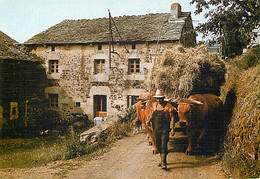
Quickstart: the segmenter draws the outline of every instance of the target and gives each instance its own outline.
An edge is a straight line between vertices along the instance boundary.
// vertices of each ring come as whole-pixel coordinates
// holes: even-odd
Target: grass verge
[[[251,49],[245,54],[230,61],[228,71],[226,78],[226,82],[222,89],[222,93],[225,98],[226,113],[229,114],[229,124],[226,137],[226,142],[224,146],[223,162],[226,166],[227,172],[230,176],[237,178],[258,178],[260,175],[259,154],[260,150],[259,146],[260,142],[259,134],[260,130],[260,100],[259,96],[260,88],[259,84],[260,82],[259,78],[260,60],[260,45]]]
[[[227,167],[225,171],[228,176],[231,176],[237,178],[258,178],[260,175],[260,167],[258,159],[257,160],[253,159],[248,159],[248,153],[244,152],[236,152],[232,146],[232,144],[226,144],[224,147],[225,152],[222,158],[223,162],[223,164]]]
[[[92,144],[83,144],[74,138],[74,131],[68,132],[70,133],[66,135],[61,137],[49,137],[29,139],[18,139],[0,140],[0,169],[13,168],[27,168],[40,166],[52,162],[59,160],[66,160],[71,159],[76,157],[80,157],[80,160],[89,160],[94,157],[104,152],[106,147],[112,142],[125,136],[127,136],[127,133],[130,129],[130,122],[116,122],[100,135],[96,143]]]

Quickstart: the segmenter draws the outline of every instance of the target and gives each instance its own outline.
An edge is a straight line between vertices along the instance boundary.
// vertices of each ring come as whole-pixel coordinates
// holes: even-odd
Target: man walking
[[[164,100],[165,96],[162,90],[157,90],[155,95],[154,97],[156,98],[157,102],[153,104],[152,108],[153,112],[150,120],[152,123],[153,130],[155,139],[155,144],[159,153],[160,153],[161,161],[162,162],[158,165],[163,169],[167,169],[166,164],[166,160],[168,152],[168,145],[170,128],[172,128],[171,133],[172,137],[174,134],[174,120],[173,113],[175,108],[170,104],[165,101]]]

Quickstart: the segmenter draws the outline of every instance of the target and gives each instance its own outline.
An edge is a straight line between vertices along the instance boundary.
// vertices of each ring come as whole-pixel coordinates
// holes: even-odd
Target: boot
[[[168,156],[165,154],[160,154],[161,160],[161,161],[158,165],[160,168],[162,165],[162,163],[166,163],[164,164],[167,165],[166,157]]]
[[[160,165],[162,169],[166,169],[165,170],[167,169],[166,164],[166,159],[167,155],[165,154],[161,154],[161,165]]]

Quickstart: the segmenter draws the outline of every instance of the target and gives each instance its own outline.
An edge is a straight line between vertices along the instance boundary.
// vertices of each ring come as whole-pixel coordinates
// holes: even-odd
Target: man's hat
[[[152,97],[157,98],[164,98],[165,96],[163,91],[159,89],[157,89],[155,95]]]

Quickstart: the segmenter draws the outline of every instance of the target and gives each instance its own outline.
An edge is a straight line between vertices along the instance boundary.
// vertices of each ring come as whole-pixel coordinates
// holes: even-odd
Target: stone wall
[[[45,93],[44,90],[46,86],[46,76],[44,68],[38,62],[34,62],[27,60],[0,59],[0,137],[8,137],[24,135],[25,128],[29,126],[29,123],[33,123],[32,119],[39,111],[43,111],[46,107]]]
[[[86,113],[90,119],[94,117],[93,100],[94,95],[107,95],[107,112],[108,118],[117,115],[118,112],[124,110],[127,106],[127,95],[138,95],[143,92],[148,90],[148,88],[143,81],[148,77],[148,71],[152,66],[152,61],[155,55],[156,43],[145,43],[140,43],[136,44],[136,49],[132,49],[132,44],[126,44],[126,48],[130,51],[128,53],[122,44],[115,44],[114,48],[117,53],[111,53],[111,68],[109,68],[108,44],[102,44],[102,50],[98,50],[98,44],[56,45],[55,47],[55,51],[51,51],[51,46],[38,46],[33,48],[32,52],[45,59],[44,65],[48,79],[53,81],[57,81],[57,83],[51,83],[56,86],[51,85],[45,89],[46,94],[50,93],[59,94],[59,110],[63,117],[69,116],[70,113],[77,112]],[[140,59],[140,73],[134,74],[129,74],[128,66],[129,64],[129,59],[136,59]],[[94,59],[105,59],[105,72],[101,74],[94,74]],[[49,72],[49,60],[58,60],[58,66],[59,72],[55,74]],[[163,50],[171,48],[178,43],[161,43],[158,53],[159,56]],[[80,102],[80,108],[75,105],[76,102]]]

